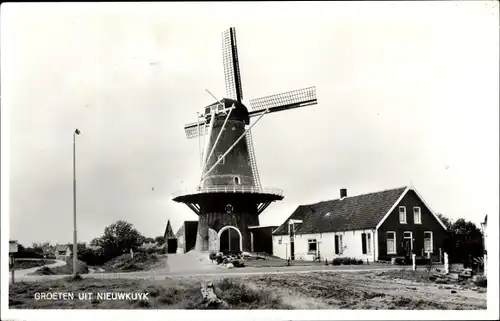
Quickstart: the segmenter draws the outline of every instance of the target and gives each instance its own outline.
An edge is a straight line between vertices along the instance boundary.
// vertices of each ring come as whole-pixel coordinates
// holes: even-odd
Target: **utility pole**
[[[76,135],[80,135],[80,130],[76,129],[73,134],[73,218],[74,222],[73,241],[73,277],[76,277],[77,273],[77,235],[76,214],[76,163],[75,159],[76,153]]]

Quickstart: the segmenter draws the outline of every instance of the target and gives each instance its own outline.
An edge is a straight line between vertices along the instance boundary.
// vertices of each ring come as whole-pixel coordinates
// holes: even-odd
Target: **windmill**
[[[225,81],[226,97],[215,102],[205,107],[196,122],[190,123],[184,126],[187,139],[197,138],[200,156],[200,183],[194,191],[176,193],[173,200],[184,203],[199,216],[195,249],[197,251],[233,250],[250,251],[251,245],[251,237],[249,227],[259,225],[258,217],[272,202],[284,199],[280,189],[262,188],[256,162],[251,130],[266,114],[317,104],[315,87],[310,87],[255,99],[249,100],[250,112],[243,103],[243,95],[241,77],[238,59],[235,28],[230,28],[222,33],[222,46]],[[250,120],[256,119],[250,124]]]

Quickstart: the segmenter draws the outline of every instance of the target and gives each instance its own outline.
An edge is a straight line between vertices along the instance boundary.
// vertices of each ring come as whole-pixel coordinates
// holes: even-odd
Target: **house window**
[[[317,251],[317,243],[316,239],[308,239],[308,252],[311,253],[316,253]]]
[[[222,156],[224,155],[219,155],[218,158],[219,160],[222,159],[220,163],[218,164],[225,164],[225,157]]]
[[[415,207],[413,208],[414,216],[414,223],[417,224],[421,224],[421,208],[419,207]]]
[[[335,235],[335,254],[342,254],[343,252],[343,244],[342,235]]]
[[[282,239],[279,239],[278,241],[278,245],[279,243],[281,246],[282,242]]]
[[[371,233],[363,233],[361,234],[362,246],[362,254],[371,254]]]
[[[396,233],[394,232],[387,232],[387,254],[396,254]]]
[[[430,231],[425,231],[424,234],[424,251],[432,253],[433,251],[433,233]]]
[[[407,223],[406,216],[406,207],[404,206],[400,206],[399,209],[399,220],[401,224],[405,224]]]

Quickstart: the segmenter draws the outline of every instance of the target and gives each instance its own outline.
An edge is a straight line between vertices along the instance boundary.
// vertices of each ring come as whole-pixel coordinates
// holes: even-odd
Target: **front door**
[[[294,258],[294,241],[295,240],[291,239],[290,246],[290,256],[291,260],[294,260],[295,256]]]
[[[241,251],[240,246],[240,238],[239,233],[235,230],[231,228],[228,228],[221,233],[220,238],[220,247],[219,251],[224,252],[236,252]]]

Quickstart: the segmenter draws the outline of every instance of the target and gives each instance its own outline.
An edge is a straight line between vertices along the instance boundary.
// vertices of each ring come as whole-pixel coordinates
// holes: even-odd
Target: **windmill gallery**
[[[197,251],[254,251],[253,235],[266,235],[271,245],[271,227],[259,227],[259,216],[272,202],[282,200],[284,195],[280,189],[262,187],[260,181],[254,153],[251,129],[267,114],[317,104],[315,87],[306,88],[250,100],[251,111],[242,103],[243,95],[237,49],[235,29],[231,28],[222,34],[223,48],[223,58],[226,94],[228,98],[224,98],[204,108],[204,112],[197,122],[185,125],[186,138],[198,138],[200,150],[201,148],[201,135],[206,137],[204,147],[200,152],[201,164],[200,185],[191,191],[176,193],[173,200],[185,204],[199,216],[198,222],[184,222],[180,231],[179,250],[185,252],[193,248]],[[250,125],[250,120],[256,118]]]

